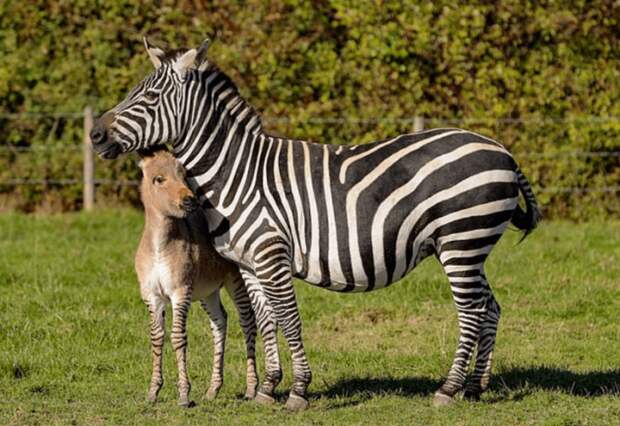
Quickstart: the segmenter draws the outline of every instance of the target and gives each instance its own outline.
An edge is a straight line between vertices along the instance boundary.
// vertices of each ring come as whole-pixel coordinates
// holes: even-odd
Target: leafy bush
[[[580,218],[620,214],[619,192],[567,192],[566,188],[618,187],[620,183],[619,156],[574,156],[571,152],[620,152],[620,7],[616,1],[554,1],[452,2],[401,2],[335,0],[160,1],[156,7],[149,2],[117,1],[7,1],[0,3],[0,115],[0,140],[5,147],[42,147],[35,152],[0,151],[0,182],[16,178],[81,178],[81,120],[70,117],[35,116],[20,120],[7,118],[6,113],[79,112],[89,103],[100,112],[116,104],[151,68],[140,41],[143,34],[152,34],[155,40],[172,47],[197,45],[207,34],[215,40],[209,55],[237,82],[243,95],[266,116],[265,122],[273,133],[332,143],[362,143],[413,130],[411,116],[425,116],[429,126],[458,125],[498,139],[511,150],[536,188],[547,215]],[[57,208],[71,209],[80,207],[80,185],[20,186],[0,185],[5,202],[27,210],[55,198]],[[97,164],[97,178],[133,180],[139,175],[132,159]],[[97,189],[101,202],[136,202],[137,190],[129,186],[103,185]]]

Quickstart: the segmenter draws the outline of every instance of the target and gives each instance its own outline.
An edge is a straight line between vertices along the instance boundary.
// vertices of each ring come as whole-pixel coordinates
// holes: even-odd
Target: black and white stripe
[[[258,393],[263,402],[271,401],[273,390],[282,377],[276,343],[276,323],[282,329],[292,353],[295,378],[288,404],[290,408],[303,408],[311,375],[302,343],[301,324],[291,279],[295,277],[336,292],[360,292],[383,288],[407,275],[425,256],[436,255],[448,276],[458,313],[460,336],[454,362],[444,385],[437,392],[436,401],[442,404],[463,388],[473,351],[478,348],[473,375],[467,383],[466,395],[476,399],[489,382],[491,359],[500,312],[484,272],[484,261],[510,222],[529,233],[539,219],[538,209],[529,184],[504,146],[486,137],[460,129],[434,129],[359,146],[333,146],[270,136],[263,130],[259,115],[241,98],[233,82],[213,65],[197,60],[185,69],[178,65],[191,51],[160,57],[160,66],[133,91],[129,98],[104,117],[124,153],[156,143],[172,142],[175,156],[187,167],[189,182],[201,198],[217,252],[240,265],[266,346],[266,379]],[[143,94],[159,89],[158,101],[151,105]],[[519,192],[525,196],[526,212],[518,206]]]

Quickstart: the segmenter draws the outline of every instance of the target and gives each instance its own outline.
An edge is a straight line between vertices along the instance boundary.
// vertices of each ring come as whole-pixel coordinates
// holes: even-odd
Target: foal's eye
[[[158,99],[159,93],[155,91],[151,90],[149,90],[144,94],[144,98],[148,101],[154,101]]]
[[[153,178],[153,183],[156,184],[162,184],[165,180],[166,179],[162,176],[159,175]]]

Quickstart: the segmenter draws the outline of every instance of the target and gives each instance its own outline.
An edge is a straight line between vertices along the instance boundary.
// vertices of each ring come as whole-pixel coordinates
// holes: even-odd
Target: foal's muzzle
[[[193,212],[198,207],[198,203],[196,197],[187,195],[189,196],[187,196],[183,197],[181,204],[182,209],[187,212]]]

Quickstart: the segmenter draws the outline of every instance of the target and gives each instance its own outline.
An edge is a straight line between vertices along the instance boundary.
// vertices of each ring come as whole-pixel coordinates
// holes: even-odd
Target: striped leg
[[[271,404],[275,402],[273,395],[275,389],[282,379],[282,373],[277,342],[277,326],[272,305],[267,298],[259,281],[254,274],[246,270],[241,270],[242,276],[256,317],[258,328],[263,340],[265,355],[265,378],[256,395],[255,400],[261,404]]]
[[[482,264],[467,265],[468,258],[462,259],[451,258],[448,262],[442,261],[450,282],[454,300],[457,308],[460,333],[459,340],[454,360],[445,382],[436,393],[434,403],[436,405],[444,405],[450,403],[455,394],[463,389],[467,375],[471,358],[480,336],[480,332],[483,322],[486,317],[486,291],[481,272]]]
[[[246,387],[245,398],[250,399],[255,399],[258,383],[258,376],[256,368],[255,349],[257,329],[256,320],[249,296],[242,280],[238,280],[226,286],[227,291],[232,299],[239,314],[239,320],[245,338],[247,357],[246,380]]]
[[[208,400],[214,399],[217,395],[223,383],[224,356],[227,327],[227,314],[221,303],[220,296],[220,292],[216,291],[207,298],[201,301],[201,305],[209,316],[214,345],[212,373],[210,385],[206,395]]]
[[[286,405],[289,410],[302,410],[308,407],[307,394],[307,389],[311,381],[312,377],[305,352],[302,339],[302,327],[293,286],[289,257],[276,254],[277,252],[272,250],[269,254],[270,260],[265,259],[256,266],[256,273],[266,295],[274,308],[278,324],[281,328],[289,346],[292,358],[294,380]]]
[[[149,402],[155,402],[158,394],[163,384],[162,363],[163,356],[162,356],[165,333],[165,306],[164,300],[154,299],[147,301],[145,299],[150,316],[150,336],[152,351],[152,376],[147,397]]]
[[[191,302],[192,291],[190,287],[183,287],[175,292],[172,297],[173,321],[171,335],[171,343],[176,355],[178,374],[178,381],[177,385],[179,394],[178,406],[189,407],[195,404],[189,400],[189,393],[191,389],[191,385],[189,381],[187,372],[186,355],[187,342],[186,325],[188,312]]]
[[[487,389],[491,378],[492,356],[496,338],[498,324],[500,317],[501,310],[499,305],[493,296],[485,276],[482,274],[483,281],[488,292],[486,304],[487,310],[481,326],[480,335],[477,347],[477,357],[474,371],[467,383],[464,395],[465,399],[478,400],[481,393]]]

